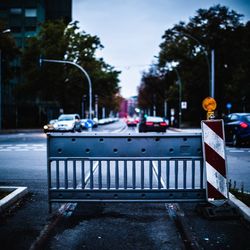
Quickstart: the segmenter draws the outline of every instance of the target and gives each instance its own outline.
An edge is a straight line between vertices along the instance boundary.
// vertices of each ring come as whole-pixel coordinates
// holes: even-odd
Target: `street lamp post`
[[[79,65],[74,62],[64,60],[60,60],[44,59],[40,58],[40,65],[43,63],[41,62],[57,63],[70,64],[75,66],[81,70],[84,74],[86,77],[88,81],[89,87],[89,118],[92,119],[92,85],[91,80],[87,72]]]
[[[209,92],[210,96],[214,98],[215,81],[214,64],[215,64],[214,57],[214,51],[212,48],[211,53],[211,65],[210,65],[208,57],[208,53],[207,49],[198,39],[187,33],[185,33],[181,31],[175,31],[178,33],[189,38],[190,38],[200,45],[200,46],[204,48],[205,57],[208,68],[209,86]]]
[[[98,120],[98,95],[95,95],[95,116]]]
[[[168,64],[168,69],[169,67],[171,71],[172,68],[175,72],[177,77],[177,82],[179,90],[179,95],[178,99],[179,103],[179,127],[181,127],[182,115],[182,110],[181,112],[182,108],[181,106],[182,96],[182,83],[180,75],[177,69],[176,68],[177,64],[175,65],[173,65],[173,62],[172,64]]]
[[[85,104],[84,106],[85,102],[86,95],[83,95],[82,98],[82,118],[85,119],[85,109],[84,111]]]
[[[182,84],[180,76],[176,68],[174,66],[175,73],[176,71],[177,78],[178,80],[177,81],[179,89],[179,128],[181,127],[182,115],[182,109],[181,105],[182,95]]]
[[[2,128],[2,51],[0,47],[0,131]],[[7,30],[3,30],[0,34],[9,33],[12,31],[9,29],[5,29]]]

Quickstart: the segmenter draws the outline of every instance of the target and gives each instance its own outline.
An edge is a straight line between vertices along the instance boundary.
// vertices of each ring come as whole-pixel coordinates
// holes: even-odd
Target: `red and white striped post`
[[[207,188],[206,187],[207,195],[207,200],[211,203],[215,205],[220,205],[224,204],[227,200],[229,196],[227,176],[227,169],[225,149],[225,142],[224,127],[223,120],[206,120],[201,122],[202,133],[203,155],[205,167],[206,174]]]

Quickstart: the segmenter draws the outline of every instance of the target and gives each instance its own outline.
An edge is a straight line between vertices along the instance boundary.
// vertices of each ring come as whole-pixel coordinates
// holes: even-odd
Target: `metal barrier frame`
[[[202,153],[202,142],[201,133],[183,134],[176,133],[170,134],[138,134],[70,133],[64,134],[52,133],[47,135],[47,160],[48,182],[48,197],[50,212],[52,202],[192,202],[206,201],[206,192],[204,182],[204,167]]]

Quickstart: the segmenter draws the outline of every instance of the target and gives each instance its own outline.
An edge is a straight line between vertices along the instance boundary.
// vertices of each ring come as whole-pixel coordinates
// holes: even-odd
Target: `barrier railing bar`
[[[150,161],[149,166],[149,188],[152,189],[152,182],[153,172],[152,174],[153,166],[153,161]]]
[[[158,185],[158,189],[161,189],[161,164],[160,160],[157,161],[158,165],[158,179],[157,177]]]
[[[99,189],[102,189],[102,162],[100,161],[98,161],[98,185]]]
[[[86,184],[85,179],[85,162],[83,159],[81,162],[81,179],[82,185],[81,186],[83,190],[85,187],[85,182]]]
[[[59,189],[60,187],[60,182],[59,177],[60,179],[59,174],[59,161],[57,161],[56,164],[56,188]]]
[[[76,180],[76,161],[73,161],[73,188],[75,189],[77,185]]]
[[[178,161],[176,160],[174,161],[175,171],[175,189],[178,189]]]
[[[124,164],[124,189],[127,189],[127,162],[125,159]]]
[[[132,186],[134,190],[136,187],[136,167],[135,163],[137,162],[133,161],[132,164]]]
[[[67,168],[68,163],[67,160],[64,160],[64,183],[65,189],[68,189],[68,166]]]
[[[144,162],[142,159],[141,164],[141,189],[144,189]]]
[[[115,164],[115,188],[118,189],[119,189],[119,171],[118,162],[116,159]]]
[[[186,189],[187,175],[187,161],[183,161],[183,185],[184,189]]]
[[[94,184],[93,175],[93,162],[91,159],[90,164],[90,189],[93,189]]]
[[[195,162],[196,161],[192,160],[192,186],[193,190],[195,186]]]
[[[166,188],[166,184],[163,179],[161,175],[160,176],[159,174],[159,161],[157,165],[158,165],[158,166],[156,166],[156,162],[152,162],[153,172],[153,173],[158,181],[158,184],[157,189],[161,189],[162,187],[165,188]],[[159,179],[159,175],[160,177]],[[160,188],[159,187],[160,184]]]
[[[170,163],[168,159],[166,162],[166,188],[169,189],[170,183]]]
[[[110,162],[108,159],[107,164],[107,189],[110,189]]]

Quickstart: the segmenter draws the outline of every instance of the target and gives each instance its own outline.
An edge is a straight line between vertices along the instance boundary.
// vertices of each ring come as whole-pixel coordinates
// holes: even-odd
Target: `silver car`
[[[77,114],[63,114],[61,115],[60,115],[57,121],[54,125],[54,129],[57,131],[71,132],[75,132],[76,131],[81,132],[81,127],[80,116]]]

